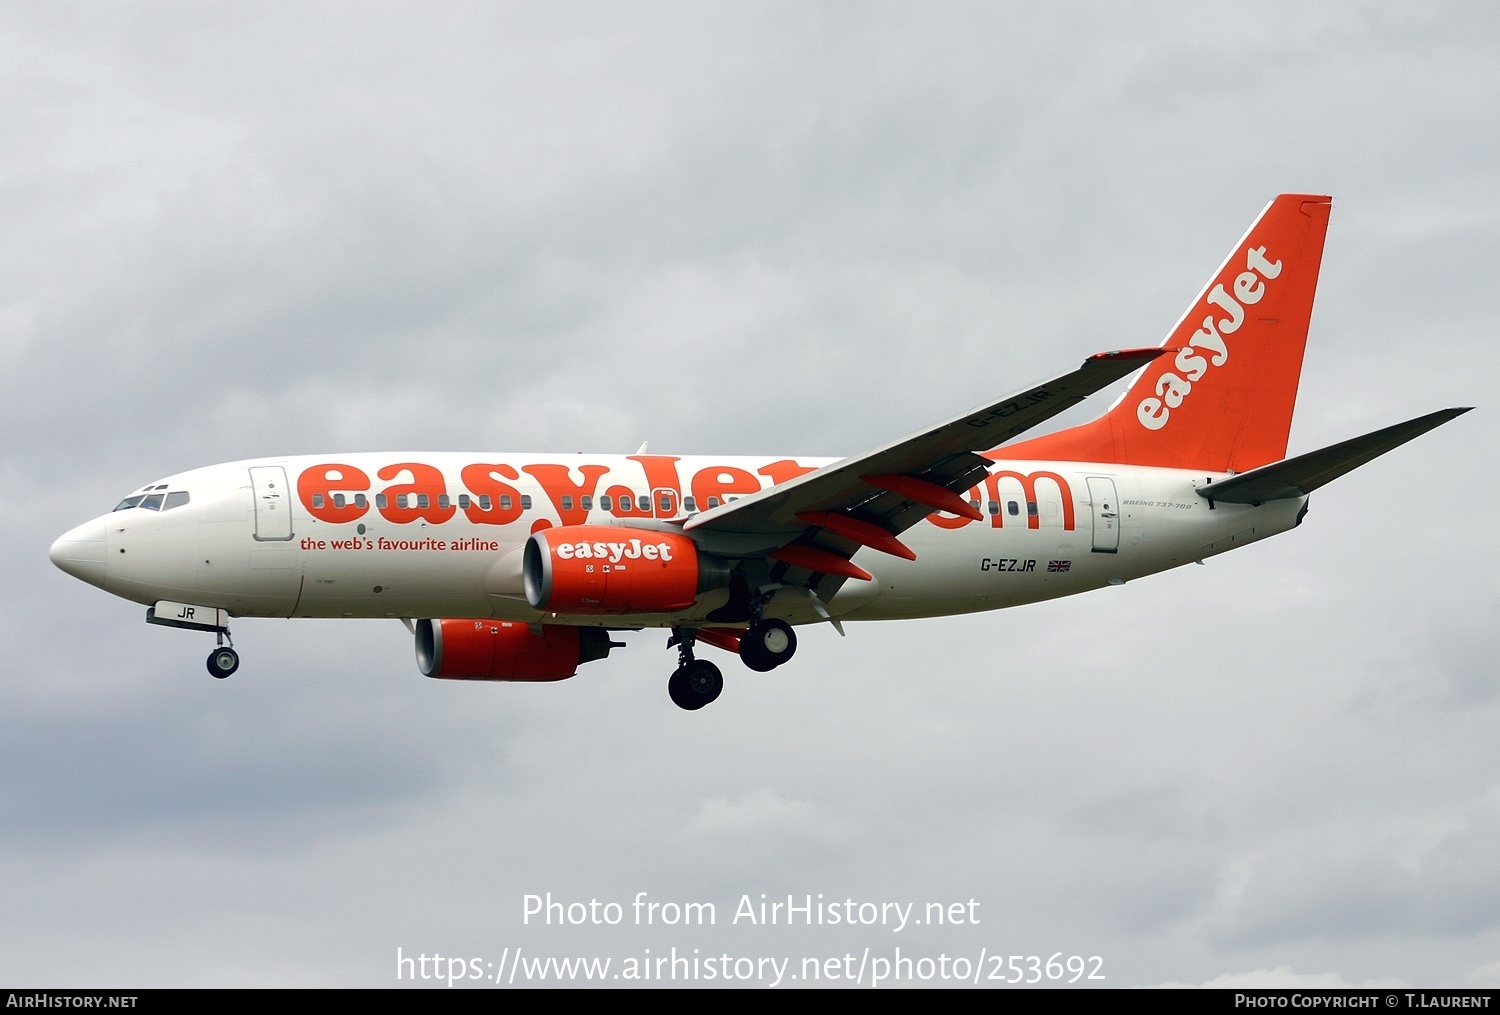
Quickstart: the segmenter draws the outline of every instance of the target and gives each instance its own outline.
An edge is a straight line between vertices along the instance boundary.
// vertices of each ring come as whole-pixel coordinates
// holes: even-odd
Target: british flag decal
[[[1057,573],[1070,571],[1071,565],[1071,560],[1050,560],[1047,566],[1048,573]]]

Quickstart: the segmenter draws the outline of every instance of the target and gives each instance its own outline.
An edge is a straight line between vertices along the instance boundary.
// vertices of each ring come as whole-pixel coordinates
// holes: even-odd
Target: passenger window
[[[1011,516],[1015,516],[1019,515],[1019,504],[1015,501],[1008,501],[1007,506],[1008,512]]]
[[[564,511],[571,511],[573,508],[573,501],[571,496],[564,495],[560,499],[561,509]]]
[[[586,495],[581,497],[581,508],[585,511],[592,511],[592,497]]]
[[[427,509],[429,506],[429,498],[427,494],[417,494],[416,497],[418,509]]]
[[[438,496],[438,508],[445,510],[449,508],[451,504],[450,498],[446,493]]]
[[[335,508],[343,509],[346,505],[346,500],[344,495],[340,493],[333,494],[333,504]],[[315,507],[320,507],[321,495],[314,494],[313,500]]]
[[[512,498],[508,495],[500,495],[499,504],[501,510],[509,511],[512,506]],[[488,511],[491,507],[491,501],[488,495],[483,495],[480,499],[482,509]]]
[[[324,498],[322,494],[318,494],[314,493],[312,497],[312,507],[315,509],[322,509],[324,506]]]
[[[715,496],[709,496],[707,503],[710,510],[719,506],[720,502],[719,498]]]
[[[663,496],[659,498],[659,509],[663,512],[669,512],[672,506],[672,502],[670,497]]]
[[[376,505],[378,509],[385,509],[388,505],[388,499],[386,494],[383,493],[376,496]]]
[[[992,500],[988,501],[987,508],[988,512],[991,516],[1000,514],[1000,504],[996,501]]]
[[[684,507],[687,512],[696,512],[697,508],[693,497],[689,496],[684,499]]]
[[[532,506],[532,499],[530,495],[521,495],[521,504],[522,510],[531,510]]]
[[[460,494],[458,501],[459,507],[463,510],[468,510],[471,502],[468,494]]]
[[[1027,501],[1027,510],[1028,516],[1033,517],[1038,516],[1038,504],[1034,501]]]
[[[479,505],[482,511],[490,511],[492,506],[491,498],[487,495],[481,495],[479,499]],[[501,500],[501,506],[503,509],[508,508],[508,497],[502,495]]]
[[[366,496],[362,494],[356,494],[354,500],[355,506],[361,509],[367,508],[368,504]]]
[[[398,509],[408,509],[408,495],[404,493],[397,495],[396,504]]]
[[[174,491],[167,494],[166,500],[163,506],[163,510],[168,510],[188,504],[190,497],[189,493],[184,491]]]

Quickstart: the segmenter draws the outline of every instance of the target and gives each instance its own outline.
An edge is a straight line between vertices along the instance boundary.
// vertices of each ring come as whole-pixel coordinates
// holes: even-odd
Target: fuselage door
[[[249,469],[253,492],[255,524],[254,538],[258,541],[287,541],[293,538],[289,491],[285,470],[279,466],[253,467]]]
[[[1093,531],[1092,551],[1099,553],[1118,553],[1119,539],[1120,509],[1115,485],[1111,479],[1103,477],[1087,477],[1087,483],[1092,503]]]
[[[678,513],[678,492],[672,489],[663,487],[651,491],[652,513],[654,517],[667,519],[675,518]]]

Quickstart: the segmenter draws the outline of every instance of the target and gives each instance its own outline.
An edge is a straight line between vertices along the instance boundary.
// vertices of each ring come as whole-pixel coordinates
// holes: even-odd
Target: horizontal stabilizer
[[[1438,411],[1312,452],[1255,469],[1208,485],[1197,490],[1199,495],[1213,501],[1254,504],[1303,496],[1387,452],[1469,411],[1471,407],[1458,407]]]

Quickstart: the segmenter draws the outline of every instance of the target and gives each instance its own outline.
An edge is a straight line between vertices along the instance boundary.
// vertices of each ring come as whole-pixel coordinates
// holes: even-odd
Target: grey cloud
[[[541,928],[520,924],[523,893],[734,901],[744,892],[981,902],[979,926],[914,928],[903,948],[1100,953],[1112,983],[1211,982],[1223,976],[1417,983],[1482,981],[1496,951],[1490,626],[1497,597],[1483,508],[1497,492],[1482,457],[1495,438],[1491,304],[1496,31],[1477,5],[1427,17],[1397,5],[1152,10],[804,5],[270,7],[258,12],[50,5],[6,13],[0,123],[13,141],[0,161],[0,469],[5,611],[4,879],[14,892],[6,954],[34,983],[390,984],[395,948],[487,955],[503,945],[619,953],[675,944],[817,955],[896,939],[816,929]],[[202,672],[209,639],[144,627],[139,609],[69,580],[45,560],[49,541],[151,477],[253,455],[359,449],[567,450],[843,454],[875,445],[1105,349],[1156,343],[1266,199],[1293,188],[1331,192],[1337,200],[1292,443],[1303,451],[1450,403],[1482,409],[1320,492],[1297,533],[1126,587],[994,615],[805,632],[796,665],[766,676],[734,673],[717,707],[685,718],[666,701],[664,636],[632,633],[630,649],[556,686],[455,687],[419,678],[399,626],[244,622],[234,630],[247,665],[223,686]]]

